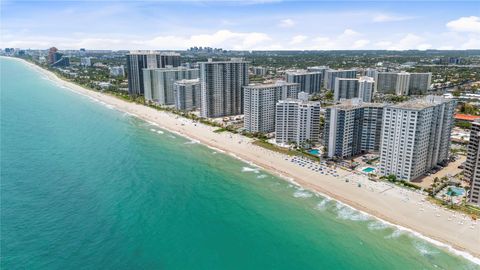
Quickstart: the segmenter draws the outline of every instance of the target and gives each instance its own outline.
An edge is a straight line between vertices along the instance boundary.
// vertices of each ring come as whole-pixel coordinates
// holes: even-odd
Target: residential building
[[[151,51],[132,51],[126,55],[128,83],[129,95],[144,95],[144,90],[143,69],[166,68],[167,66],[176,67],[180,66],[180,55],[176,53],[162,53]]]
[[[320,84],[322,88],[324,86],[324,82],[326,70],[329,70],[329,67],[327,66],[314,66],[312,67],[307,67],[307,71],[310,72],[320,72],[322,75]]]
[[[91,60],[91,58],[89,57],[83,57],[81,58],[80,59],[80,65],[84,67],[90,67],[92,65]]]
[[[455,100],[445,99],[440,96],[428,96],[420,99],[417,99],[394,105],[390,105],[385,107],[383,115],[383,119],[379,170],[382,175],[395,175],[398,179],[411,180],[415,179],[423,175],[433,168],[444,164],[448,161],[450,145],[450,135],[454,120],[453,116],[456,104]]]
[[[208,62],[200,62],[200,74],[202,102],[201,109],[201,116],[211,118],[220,117],[243,114],[243,87],[249,85],[248,70],[249,63],[240,58],[233,58],[229,61],[212,61],[210,58]]]
[[[344,99],[348,99],[357,98],[359,95],[358,79],[350,78],[338,78],[338,76],[335,80],[334,93],[334,101],[338,101]]]
[[[399,72],[401,73],[393,72],[379,72],[376,74],[375,85],[375,91],[379,93],[387,94],[406,95],[424,95],[430,87],[431,81],[431,73],[415,73]]]
[[[365,102],[371,102],[372,99],[374,83],[373,78],[367,77],[360,77],[359,79],[347,78],[336,78],[335,82],[334,93],[334,101],[338,101],[344,99],[361,98]]]
[[[363,76],[358,79],[358,86],[359,90],[357,91],[359,92],[358,97],[362,99],[363,102],[372,102],[375,81],[374,81],[373,77]]]
[[[267,69],[264,67],[253,67],[252,70],[254,75],[259,76],[265,76],[267,73]]]
[[[470,181],[470,190],[468,195],[468,199],[469,203],[474,204],[480,207],[480,120],[477,120],[472,123],[472,126],[470,134],[470,138],[467,150],[467,159],[465,165],[464,175],[467,180]]]
[[[195,79],[199,78],[199,69],[188,69],[183,67],[179,67],[173,68],[155,68],[151,69],[149,68],[143,69],[143,78],[144,92],[145,100],[155,102],[162,105],[171,105],[175,104],[174,93],[174,83],[179,80],[188,79]]]
[[[325,123],[323,135],[324,144],[327,148],[327,157],[349,158],[353,156],[368,152],[378,152],[380,148],[381,133],[384,104],[374,103],[365,103],[359,98],[353,99],[345,100],[339,104],[326,108],[325,117]]]
[[[125,75],[125,70],[123,65],[119,65],[121,66],[114,66],[109,68],[110,74],[111,76],[118,77],[124,77]]]
[[[305,92],[309,94],[319,93],[321,88],[322,76],[322,72],[309,72],[305,70],[289,70],[291,71],[286,71],[285,78],[287,82],[292,83],[300,83],[300,92]]]
[[[423,95],[427,94],[427,90],[430,89],[432,73],[410,73],[409,90],[409,94],[412,95]]]
[[[357,74],[357,70],[336,70],[330,69],[325,71],[324,86],[327,90],[333,90],[335,85],[336,78],[356,78]]]
[[[377,70],[372,68],[368,68],[364,70],[364,76],[374,78],[376,77]]]
[[[308,144],[318,143],[320,131],[320,102],[308,101],[305,97],[309,95],[303,95],[299,92],[299,96],[303,99],[287,99],[278,101],[276,105],[275,138],[277,144],[286,145],[293,143],[300,145],[307,143]]]
[[[201,104],[201,91],[200,82],[198,78],[196,79],[191,79],[189,80],[185,79],[174,82],[174,92],[175,108],[179,110],[189,111],[194,110],[199,108]]]
[[[251,132],[269,133],[275,131],[275,106],[278,101],[289,98],[297,98],[300,86],[298,83],[289,83],[282,81],[277,81],[276,83],[270,84],[252,84],[244,87],[244,126],[246,131]]]

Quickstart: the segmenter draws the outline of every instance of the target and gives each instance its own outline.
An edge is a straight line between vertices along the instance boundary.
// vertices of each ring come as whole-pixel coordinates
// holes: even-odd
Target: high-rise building
[[[428,96],[423,98],[409,101],[399,104],[386,106],[384,110],[383,117],[382,133],[379,170],[382,175],[395,175],[398,179],[411,180],[415,179],[423,175],[431,169],[448,161],[450,145],[450,137],[451,131],[454,121],[453,117],[456,104],[455,100],[449,99],[445,99],[440,96]]]
[[[325,71],[324,86],[327,90],[333,90],[335,85],[336,78],[356,78],[357,72],[356,70],[334,70],[330,69]]]
[[[319,93],[321,88],[322,76],[322,72],[309,72],[305,70],[293,70],[286,72],[285,77],[286,81],[290,83],[296,83],[300,84],[300,91],[305,92],[309,94]]]
[[[375,85],[375,92],[386,94],[407,95],[422,95],[426,94],[430,86],[431,80],[431,73],[415,73],[399,72],[401,73],[393,72],[379,72],[376,74]]]
[[[373,78],[367,77],[360,77],[359,79],[349,78],[338,78],[338,76],[335,80],[334,95],[334,101],[338,101],[344,99],[361,98],[365,102],[371,102],[372,98],[374,83]]]
[[[368,68],[364,70],[364,76],[374,78],[376,77],[377,70],[372,68]]]
[[[476,120],[476,121],[472,123],[469,142],[467,150],[467,158],[465,166],[464,175],[467,180],[470,181],[470,190],[468,196],[469,203],[474,204],[480,207],[480,120]]]
[[[89,57],[83,57],[81,58],[80,59],[80,65],[84,67],[90,67],[92,65],[91,62],[91,58]]]
[[[374,87],[374,83],[375,85],[374,79],[371,77],[363,76],[358,79],[358,89],[359,87],[358,93],[359,91],[358,97],[362,99],[363,102],[372,102]]]
[[[252,84],[244,87],[244,126],[246,131],[251,132],[269,133],[275,131],[275,109],[276,103],[280,100],[290,98],[297,98],[300,86],[296,83],[287,83],[283,81],[277,81],[276,83],[270,84]]]
[[[176,53],[162,53],[150,51],[133,51],[126,55],[127,69],[128,83],[129,95],[144,95],[144,90],[143,69],[164,68],[168,66],[175,67],[180,66],[180,55]]]
[[[427,90],[430,89],[432,73],[410,73],[409,90],[409,95],[423,95],[427,94]]]
[[[52,47],[49,49],[48,56],[48,62],[50,65],[54,63],[59,60],[61,56],[62,55],[58,53],[58,49],[56,47]],[[60,57],[58,57],[59,55]]]
[[[324,80],[326,76],[326,71],[330,69],[329,68],[328,66],[314,66],[310,67],[307,67],[307,71],[310,72],[320,72],[322,75],[320,84],[322,88],[323,86],[324,88]]]
[[[109,68],[110,74],[111,76],[118,77],[124,77],[125,75],[125,70],[123,65],[119,65],[121,66],[117,66],[111,67]]]
[[[394,94],[396,93],[397,79],[397,73],[395,72],[378,72],[376,73],[375,82],[375,92],[386,94]]]
[[[299,145],[306,143],[315,143],[319,141],[320,127],[320,102],[315,102],[309,101],[305,98],[301,99],[287,99],[278,101],[276,105],[275,138],[277,144],[286,145],[292,143]],[[298,93],[300,98],[305,97],[302,93]]]
[[[267,69],[264,67],[253,67],[252,70],[254,75],[259,76],[265,76],[267,73]]]
[[[325,123],[323,135],[324,142],[327,149],[327,153],[328,157],[349,158],[356,155],[368,152],[378,152],[380,148],[380,143],[382,123],[383,109],[385,105],[377,103],[363,103],[361,98],[346,100],[336,105],[326,108],[325,117]]]
[[[359,96],[358,79],[350,78],[338,78],[338,76],[335,80],[334,93],[334,101],[338,101],[343,99],[347,99],[358,98]]]
[[[233,58],[229,61],[216,61],[200,62],[200,75],[202,100],[201,111],[201,116],[212,118],[220,117],[243,114],[243,86],[249,85],[248,70],[249,62],[239,58]]]
[[[199,78],[199,69],[189,69],[182,67],[177,67],[175,68],[155,68],[151,69],[149,68],[143,69],[143,76],[144,92],[145,100],[152,101],[162,105],[172,105],[175,103],[174,94],[174,83],[179,80],[188,79],[195,79]]]
[[[410,75],[411,74],[403,72],[401,73],[397,73],[396,85],[395,90],[396,95],[401,96],[405,95],[409,95]]]
[[[201,99],[200,82],[198,78],[194,79],[187,80],[187,79],[176,81],[174,84],[175,107],[179,110],[191,111],[199,108],[201,104],[200,99]]]

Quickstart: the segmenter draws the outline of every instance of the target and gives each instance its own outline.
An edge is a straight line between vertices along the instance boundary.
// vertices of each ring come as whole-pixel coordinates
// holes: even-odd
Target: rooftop
[[[456,120],[473,121],[478,120],[476,119],[480,120],[480,116],[471,115],[465,114],[455,114],[454,117]]]
[[[344,100],[338,104],[331,106],[327,107],[329,108],[333,108],[345,110],[360,108],[371,107],[378,107],[378,108],[386,106],[388,104],[380,103],[373,103],[363,102],[360,98],[356,98],[354,99],[350,99]]]
[[[286,86],[293,85],[299,85],[299,83],[291,83],[280,80],[273,83],[267,83],[263,84],[261,83],[255,84],[253,83],[243,87],[246,88],[252,88],[263,89],[270,88],[274,87],[288,85]]]
[[[423,109],[441,104],[447,102],[451,101],[451,99],[447,99],[442,96],[425,96],[427,97],[412,100],[389,106],[392,108],[407,109],[411,109],[416,110]]]

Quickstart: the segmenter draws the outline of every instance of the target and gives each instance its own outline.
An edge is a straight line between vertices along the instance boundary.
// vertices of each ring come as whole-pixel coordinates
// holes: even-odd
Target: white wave
[[[388,225],[383,222],[378,221],[374,221],[368,224],[368,229],[371,230],[382,230],[388,228]]]
[[[172,135],[169,135],[167,136],[173,139],[177,138],[176,137]]]
[[[313,196],[313,194],[311,192],[303,190],[304,189],[299,189],[293,193],[293,196],[296,198],[309,198]]]
[[[267,175],[266,174],[262,174],[260,175],[259,175],[255,178],[262,179],[267,177]]]
[[[242,168],[242,172],[250,172],[259,173],[259,169],[258,168],[244,167]]]
[[[403,231],[399,229],[395,229],[392,234],[389,235],[384,238],[389,239],[395,239],[399,237],[405,233]]]
[[[151,130],[150,128],[150,131],[155,132],[158,130],[152,128]]]
[[[159,134],[164,134],[164,132],[160,130],[155,131]]]
[[[327,203],[331,200],[326,198],[324,199],[318,203],[317,204],[315,207],[315,209],[320,210],[322,211],[326,209],[327,205]]]
[[[430,247],[425,243],[423,243],[419,241],[414,241],[414,246],[421,254],[425,256],[428,255],[438,254],[439,252],[431,247]]]
[[[195,140],[190,140],[190,141],[183,143],[186,144],[196,144],[201,143],[199,141]]]
[[[337,209],[337,217],[344,220],[361,221],[365,221],[370,219],[369,216],[350,207],[346,205],[337,203],[336,207]]]

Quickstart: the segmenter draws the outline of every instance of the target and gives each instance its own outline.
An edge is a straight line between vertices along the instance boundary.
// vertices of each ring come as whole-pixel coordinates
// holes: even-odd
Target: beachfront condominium
[[[323,81],[324,83],[324,87],[328,90],[333,90],[335,85],[336,79],[337,78],[356,78],[357,74],[357,70],[336,70],[330,69],[325,71],[325,77]]]
[[[368,68],[364,70],[364,76],[374,78],[376,77],[377,70],[373,68]]]
[[[335,78],[334,97],[334,101],[338,101],[344,99],[361,98],[365,102],[371,102],[372,98],[373,90],[374,83],[373,78],[367,77],[360,77],[359,79],[349,78]]]
[[[199,108],[201,103],[200,101],[201,97],[200,90],[200,82],[198,78],[196,79],[187,79],[179,80],[174,83],[174,94],[175,108],[179,110],[189,111],[194,110]]]
[[[427,73],[387,72],[377,72],[375,79],[375,92],[386,94],[405,95],[422,95],[426,94],[430,86],[431,80],[431,73]]]
[[[394,105],[389,105],[385,107],[383,114],[383,119],[380,152],[380,161],[379,170],[382,175],[395,175],[398,179],[409,180],[413,180],[423,175],[436,166],[445,164],[448,160],[450,145],[450,137],[451,131],[454,121],[453,117],[456,104],[455,100],[447,99],[440,96],[428,96],[423,98],[417,99]]]
[[[409,95],[423,95],[427,94],[427,90],[430,89],[432,73],[410,73],[409,86]]]
[[[144,95],[144,90],[143,69],[164,68],[168,66],[175,67],[180,66],[180,55],[176,53],[162,53],[151,51],[132,51],[126,55],[126,60],[128,83],[128,91],[130,95]]]
[[[383,111],[385,105],[378,103],[365,103],[359,98],[353,99],[345,100],[339,104],[326,108],[325,117],[325,123],[323,135],[324,144],[327,148],[327,157],[349,158],[353,156],[368,152],[378,152],[380,148],[380,143],[382,123]]]
[[[152,101],[161,105],[172,105],[175,103],[174,94],[174,83],[179,80],[188,79],[195,79],[199,78],[199,69],[190,69],[183,67],[176,67],[174,68],[149,68],[143,69],[143,74],[144,96],[146,101]]]
[[[275,109],[276,103],[280,100],[290,98],[297,98],[299,91],[299,83],[289,83],[282,81],[278,81],[271,84],[251,84],[244,87],[244,127],[246,131],[251,132],[269,133],[275,131]]]
[[[249,85],[248,70],[249,63],[240,58],[233,58],[229,61],[213,61],[210,59],[206,62],[199,62],[200,68],[201,96],[202,103],[201,108],[201,116],[211,118],[222,117],[243,114],[243,87]]]
[[[319,93],[321,88],[322,76],[322,72],[310,72],[306,70],[289,70],[291,71],[286,71],[285,76],[286,81],[290,83],[298,83],[300,86],[300,91],[305,92],[309,94]]]
[[[308,94],[303,92],[299,94],[299,99],[287,99],[278,101],[276,105],[275,130],[275,140],[277,144],[286,145],[293,143],[300,145],[307,143],[311,144],[318,142],[320,131],[320,103],[318,102],[308,101]]]
[[[267,68],[263,67],[252,67],[252,71],[253,75],[258,76],[265,76],[267,73]]]
[[[320,84],[322,88],[324,86],[324,82],[325,76],[326,71],[330,69],[328,66],[313,66],[311,67],[307,67],[307,71],[310,72],[320,72],[322,75]]]
[[[472,123],[469,142],[467,150],[467,159],[465,165],[464,175],[466,179],[470,182],[470,190],[468,195],[468,199],[469,203],[480,206],[480,120],[477,120]]]

